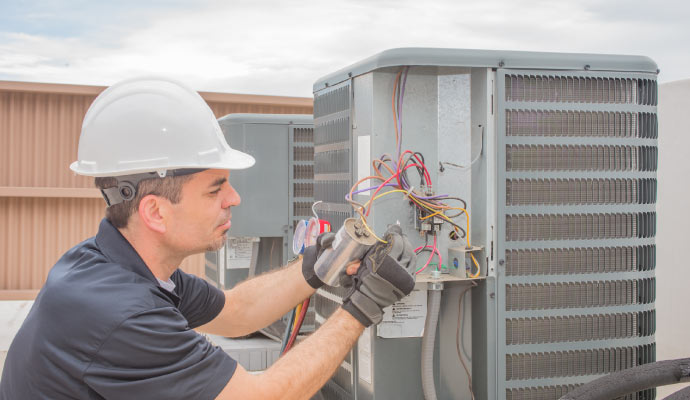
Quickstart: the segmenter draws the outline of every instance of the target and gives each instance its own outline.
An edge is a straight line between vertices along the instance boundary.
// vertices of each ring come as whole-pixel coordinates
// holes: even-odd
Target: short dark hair
[[[136,194],[134,199],[115,204],[106,208],[106,219],[110,221],[116,228],[126,228],[130,217],[137,212],[140,201],[147,195],[156,195],[168,199],[171,203],[176,204],[181,200],[183,184],[192,178],[192,174],[178,176],[169,176],[162,178],[155,178],[143,180],[138,184]],[[112,177],[95,177],[95,186],[100,189],[104,189],[117,186],[118,182],[116,178]]]

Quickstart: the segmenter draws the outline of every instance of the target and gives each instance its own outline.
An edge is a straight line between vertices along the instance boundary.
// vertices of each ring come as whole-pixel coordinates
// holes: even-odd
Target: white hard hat
[[[78,159],[69,166],[76,174],[99,177],[131,175],[146,172],[157,172],[160,177],[165,176],[167,171],[179,169],[245,169],[256,163],[252,156],[231,148],[226,141],[219,125],[210,108],[198,93],[175,81],[158,78],[138,78],[117,83],[100,94],[91,105],[83,121],[78,151]]]

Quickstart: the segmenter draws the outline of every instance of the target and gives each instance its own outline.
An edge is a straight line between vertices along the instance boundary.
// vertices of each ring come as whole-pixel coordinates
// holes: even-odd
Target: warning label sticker
[[[228,237],[227,240],[225,250],[226,252],[227,268],[249,268],[255,243],[258,243],[260,239],[257,237]]]
[[[384,338],[421,337],[423,334],[427,310],[427,296],[426,285],[421,285],[413,290],[410,295],[384,309],[383,321],[377,326],[377,336]]]
[[[372,383],[372,372],[371,345],[372,335],[371,327],[367,327],[358,340],[358,358],[359,378],[370,384]]]

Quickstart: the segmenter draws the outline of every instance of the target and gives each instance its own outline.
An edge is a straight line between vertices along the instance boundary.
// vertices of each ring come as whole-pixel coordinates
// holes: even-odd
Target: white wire
[[[481,146],[479,152],[475,158],[468,164],[470,165],[459,165],[454,163],[448,162],[439,162],[439,165],[440,163],[442,168],[445,165],[459,169],[465,169],[470,167],[476,163],[479,159],[481,156],[483,152],[483,140],[484,128],[482,127],[481,137],[480,135],[481,140],[480,142]]]
[[[318,204],[322,203],[324,201],[317,201],[313,203],[311,208],[314,216],[318,221],[319,219],[319,217],[315,209],[315,206]]]

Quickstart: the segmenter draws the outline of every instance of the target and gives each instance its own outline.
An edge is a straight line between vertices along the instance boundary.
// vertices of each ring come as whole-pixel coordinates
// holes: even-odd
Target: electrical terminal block
[[[417,208],[416,215],[415,228],[422,233],[440,232],[444,220],[437,216],[429,217],[432,213],[430,210]]]

